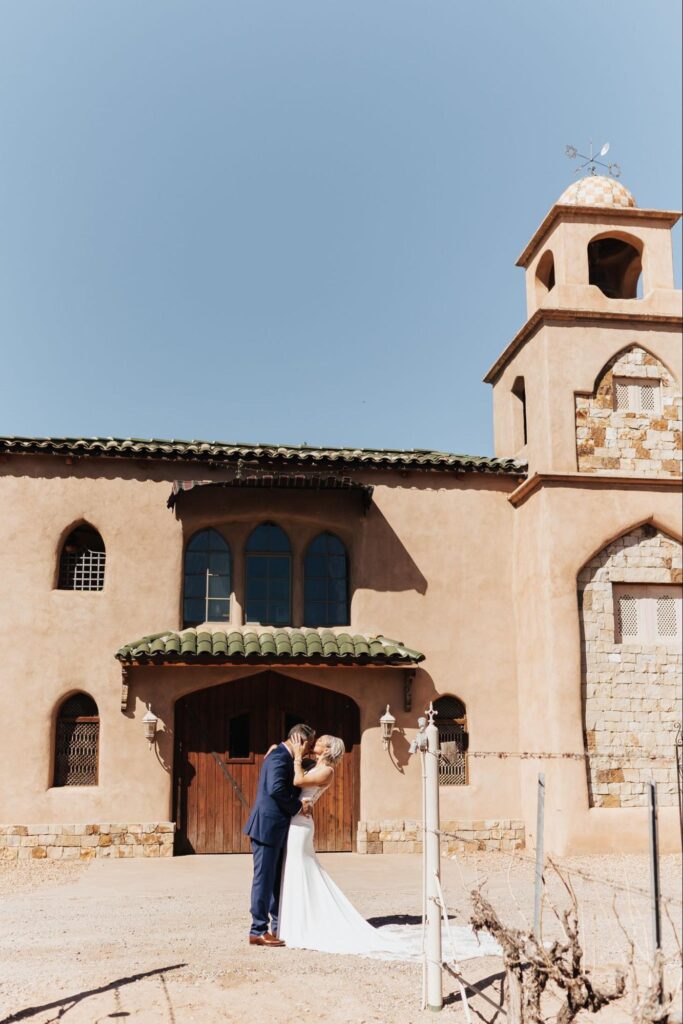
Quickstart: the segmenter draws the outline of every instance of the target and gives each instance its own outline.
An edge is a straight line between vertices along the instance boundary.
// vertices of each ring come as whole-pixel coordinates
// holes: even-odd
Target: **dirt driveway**
[[[287,950],[264,950],[246,945],[251,859],[242,855],[155,860],[95,861],[87,865],[31,863],[3,865],[0,870],[0,1024],[18,1021],[76,1024],[119,1021],[172,1024],[312,1020],[333,1024],[371,1022],[405,1024],[434,1018],[420,1011],[421,966]],[[639,891],[647,880],[646,860],[636,857],[605,857],[572,861],[587,960],[598,972],[623,959],[624,939],[610,908],[616,893],[622,918],[644,958],[649,942],[648,901]],[[421,858],[408,855],[361,856],[329,853],[321,858],[327,870],[368,918],[420,920]],[[467,923],[470,890],[480,883],[503,916],[517,926],[530,916],[533,899],[533,869],[529,860],[500,854],[472,854],[443,862],[444,891],[455,923]],[[485,981],[489,995],[498,1000],[500,961],[494,957],[467,961],[463,966],[468,979]],[[669,898],[679,899],[680,858],[664,858],[664,889]],[[449,980],[443,1019],[464,1019],[461,1005]],[[477,998],[472,1003],[475,1024],[495,1013]],[[611,1021],[628,1020],[627,1005],[610,1010]],[[550,899],[562,904],[562,886],[550,881]],[[544,916],[549,936],[557,926],[548,907]],[[667,950],[673,955],[672,929],[667,921]],[[673,903],[674,920],[680,918],[680,907]]]

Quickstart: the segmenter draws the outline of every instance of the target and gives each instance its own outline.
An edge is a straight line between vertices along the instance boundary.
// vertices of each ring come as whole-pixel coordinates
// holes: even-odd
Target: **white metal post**
[[[539,773],[538,778],[537,813],[536,840],[535,880],[534,917],[533,928],[535,937],[540,943],[541,939],[541,918],[543,887],[544,859],[544,817],[545,795],[545,773]]]
[[[427,903],[426,912],[427,1006],[431,1011],[439,1011],[443,1008],[442,971],[441,909],[440,900],[440,831],[438,767],[439,749],[439,738],[437,726],[433,723],[435,713],[431,706],[428,712],[429,720],[427,727],[425,826],[424,851],[426,870]]]

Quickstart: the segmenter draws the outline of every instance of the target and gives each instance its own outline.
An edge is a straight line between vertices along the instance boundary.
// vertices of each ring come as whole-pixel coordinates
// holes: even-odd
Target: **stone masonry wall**
[[[139,824],[38,824],[0,825],[0,860],[40,859],[63,860],[84,860],[107,857],[168,857],[173,855],[174,822]]]
[[[613,605],[612,582],[681,584],[682,576],[681,544],[647,524],[615,540],[584,567],[578,579],[582,635],[582,684],[591,805],[607,807],[641,806],[646,803],[646,782],[653,778],[658,784],[658,798],[663,806],[677,803],[677,790],[674,742],[681,717],[681,645],[615,643],[615,610]]]
[[[576,396],[576,435],[578,470],[584,472],[617,471],[661,477],[680,476],[682,452],[681,431],[681,393],[669,371],[654,357],[640,347],[635,346],[613,358],[599,380],[593,396]],[[614,408],[614,376],[660,380],[661,391],[661,412],[624,412]]]
[[[455,836],[442,836],[441,844],[442,852],[447,853],[478,850],[488,851],[522,849],[525,845],[525,831],[524,822],[506,819],[467,821],[441,821],[441,832],[455,833]],[[422,853],[422,824],[415,820],[359,821],[357,836],[357,852],[370,854],[383,853]]]

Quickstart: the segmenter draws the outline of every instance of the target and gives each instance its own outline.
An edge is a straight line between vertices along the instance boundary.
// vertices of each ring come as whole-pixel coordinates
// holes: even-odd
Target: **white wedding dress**
[[[364,919],[321,866],[314,849],[314,825],[312,817],[297,814],[291,819],[286,848],[281,889],[278,936],[290,947],[340,954],[355,954],[389,960],[419,960],[422,954],[422,929],[420,925],[385,926],[377,929]],[[500,947],[487,934],[478,938],[469,926],[450,926],[450,937],[444,933],[444,955],[449,961],[500,954]],[[315,803],[327,787],[306,787],[305,798]],[[449,937],[455,949],[451,949],[448,942]]]

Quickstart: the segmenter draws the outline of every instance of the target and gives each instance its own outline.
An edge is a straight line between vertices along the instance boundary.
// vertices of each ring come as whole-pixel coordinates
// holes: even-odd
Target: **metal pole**
[[[534,914],[534,920],[533,929],[536,940],[541,942],[541,918],[544,854],[544,815],[545,793],[545,773],[539,773],[538,778],[537,813],[536,838],[535,881]]]
[[[438,770],[439,742],[438,730],[434,722],[434,712],[430,704],[429,721],[426,729],[427,743],[426,764],[425,845],[427,900],[426,914],[427,1006],[431,1011],[439,1011],[443,1008],[442,971],[441,911],[439,894],[440,882],[440,835]]]
[[[658,833],[656,792],[655,781],[649,781],[648,786],[649,841],[652,923],[653,945],[654,953],[661,948],[661,923]]]
[[[679,812],[679,822],[681,842],[681,847],[683,850],[683,739],[681,729],[681,724],[677,722],[677,733],[675,741],[676,768],[677,770],[677,788]]]

